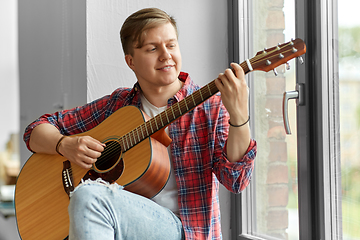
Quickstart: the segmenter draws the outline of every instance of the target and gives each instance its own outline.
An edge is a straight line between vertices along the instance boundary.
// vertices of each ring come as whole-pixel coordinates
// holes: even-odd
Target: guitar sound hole
[[[108,141],[110,142],[106,142],[106,146],[102,154],[98,159],[94,165],[95,165],[95,169],[99,171],[106,171],[111,169],[120,161],[121,153],[121,148],[120,144],[116,141]]]

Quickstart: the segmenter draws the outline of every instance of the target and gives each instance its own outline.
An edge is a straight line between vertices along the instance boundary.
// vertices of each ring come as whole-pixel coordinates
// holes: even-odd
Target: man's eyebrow
[[[143,46],[150,45],[156,45],[159,43],[157,42],[145,42],[144,41]],[[175,38],[171,38],[173,39],[170,39],[164,42],[170,43],[168,42],[175,42],[178,40]]]

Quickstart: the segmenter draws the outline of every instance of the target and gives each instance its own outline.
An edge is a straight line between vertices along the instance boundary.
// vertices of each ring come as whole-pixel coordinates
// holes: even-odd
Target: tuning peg
[[[298,57],[299,63],[302,64],[304,63],[304,61],[302,57],[300,57],[302,56]]]
[[[278,76],[278,73],[276,69],[273,69],[274,75],[277,76]]]
[[[290,70],[290,65],[287,61],[286,66],[286,70]]]

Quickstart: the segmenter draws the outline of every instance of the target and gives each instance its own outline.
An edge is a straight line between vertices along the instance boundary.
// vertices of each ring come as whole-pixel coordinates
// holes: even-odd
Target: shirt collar
[[[180,101],[193,92],[192,84],[193,86],[193,84],[190,77],[188,73],[182,72],[179,75],[178,79],[184,83],[182,88],[177,92],[175,96],[174,96],[177,101]]]
[[[180,81],[184,83],[182,88],[176,93],[174,97],[177,100],[175,101],[180,101],[193,92],[192,87],[193,84],[190,77],[188,73],[182,72],[180,72],[179,77],[178,77]],[[141,92],[141,88],[138,82],[136,82],[133,87],[129,95],[133,97],[132,101],[134,105],[140,106],[141,104],[140,96]]]

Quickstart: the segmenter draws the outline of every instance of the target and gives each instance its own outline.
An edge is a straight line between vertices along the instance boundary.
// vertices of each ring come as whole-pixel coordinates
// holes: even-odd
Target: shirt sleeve
[[[25,142],[28,149],[32,151],[29,145],[30,136],[34,128],[41,124],[47,123],[53,125],[58,129],[61,134],[66,135],[71,135],[81,133],[89,130],[98,125],[106,116],[106,111],[108,102],[110,95],[104,97],[87,104],[83,106],[74,108],[69,110],[64,110],[49,114],[45,114],[41,116],[33,122],[26,127],[23,138]]]
[[[244,156],[236,162],[230,162],[227,157],[226,150],[226,144],[228,133],[229,124],[228,123],[229,115],[224,113],[225,109],[221,109],[217,123],[215,144],[214,151],[213,171],[217,177],[220,182],[230,191],[234,193],[239,193],[245,189],[248,185],[251,179],[252,172],[254,167],[254,163],[257,151],[257,145],[255,140],[251,139],[248,149]]]

